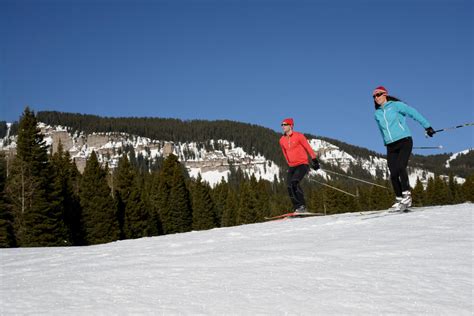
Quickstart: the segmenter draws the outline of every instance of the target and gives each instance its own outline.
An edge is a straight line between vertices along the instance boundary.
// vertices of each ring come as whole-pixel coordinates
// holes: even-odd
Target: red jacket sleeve
[[[311,157],[312,159],[316,158],[316,155],[314,151],[309,144],[308,140],[306,138],[302,133],[301,135],[300,142],[307,152]]]
[[[288,156],[285,148],[283,144],[282,145],[282,141],[280,138],[280,145],[283,153],[287,162],[288,163],[289,163]]]

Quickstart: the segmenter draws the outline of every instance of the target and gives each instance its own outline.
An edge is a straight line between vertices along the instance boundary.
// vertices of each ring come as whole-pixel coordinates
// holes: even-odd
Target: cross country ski
[[[324,214],[323,213],[303,212],[289,212],[291,213],[287,213],[280,215],[269,217],[265,217],[266,220],[273,220],[291,218],[299,218],[317,216],[324,216]]]
[[[381,210],[371,211],[360,212],[360,215],[370,215],[379,214],[388,213],[392,214],[397,213],[401,214],[406,213],[412,212],[412,210],[408,208],[402,209],[404,210],[399,210],[391,208],[389,209],[385,209]]]

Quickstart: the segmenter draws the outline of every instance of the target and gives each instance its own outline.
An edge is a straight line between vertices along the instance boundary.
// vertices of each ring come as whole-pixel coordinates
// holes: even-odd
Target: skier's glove
[[[435,131],[432,127],[429,127],[425,129],[426,133],[429,137],[434,137],[432,136],[436,133]]]
[[[320,170],[320,164],[317,158],[315,158],[313,159],[312,160],[311,166],[316,172],[319,168]]]

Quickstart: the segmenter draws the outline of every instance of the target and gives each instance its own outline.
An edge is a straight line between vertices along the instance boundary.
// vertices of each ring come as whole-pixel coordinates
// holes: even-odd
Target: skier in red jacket
[[[287,176],[287,182],[289,195],[296,213],[303,213],[307,212],[305,204],[304,193],[299,184],[300,182],[309,171],[309,163],[308,154],[312,157],[311,166],[314,170],[318,170],[320,166],[319,162],[315,153],[309,144],[305,136],[301,133],[293,131],[294,126],[294,122],[292,118],[285,118],[281,124],[284,135],[280,139],[280,145],[287,162],[289,166]]]

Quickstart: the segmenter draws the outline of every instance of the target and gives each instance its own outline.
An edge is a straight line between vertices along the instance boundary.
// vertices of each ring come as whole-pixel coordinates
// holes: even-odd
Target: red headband
[[[378,86],[378,87],[374,89],[373,94],[376,94],[378,92],[383,92],[388,94],[388,92],[386,88],[382,86]]]

